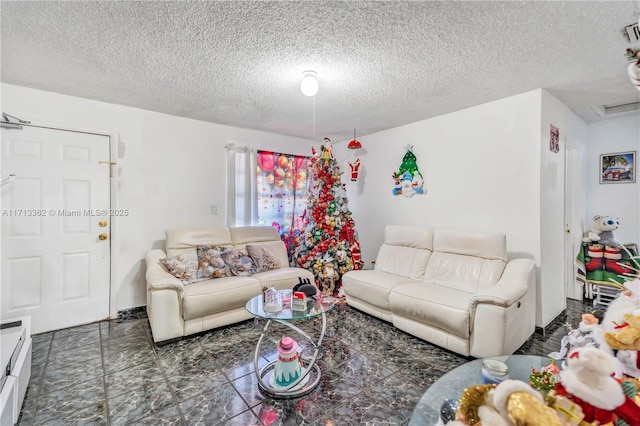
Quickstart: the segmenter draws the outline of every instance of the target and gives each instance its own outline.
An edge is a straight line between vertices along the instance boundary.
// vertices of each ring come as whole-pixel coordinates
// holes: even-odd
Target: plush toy
[[[569,356],[567,368],[560,372],[560,381],[556,386],[555,392],[559,395],[564,396],[580,406],[584,415],[584,421],[599,424],[615,424],[616,419],[624,420],[629,426],[640,426],[640,407],[624,393],[621,383],[612,377],[617,365],[616,359],[605,352],[588,346],[575,349]]]
[[[604,216],[596,215],[593,219],[593,223],[591,228],[585,235],[582,242],[598,242],[598,244],[613,246],[618,246],[620,245],[615,239],[612,232],[619,229],[619,219],[609,216]]]
[[[566,366],[566,355],[578,347],[589,345],[598,348],[600,347],[600,342],[598,338],[599,320],[595,315],[588,313],[584,313],[582,316],[582,320],[577,329],[570,330],[568,334],[561,339],[561,348],[559,352],[553,352],[549,354],[549,357],[562,362],[563,367]]]
[[[640,279],[624,282],[622,290],[610,304],[606,311],[602,322],[602,326],[605,331],[615,331],[617,325],[622,324],[625,320],[625,315],[630,314],[634,311],[640,309]]]
[[[624,314],[625,322],[616,326],[617,332],[605,332],[605,338],[607,342],[612,349],[623,350],[640,350],[640,310],[636,310],[631,314]]]

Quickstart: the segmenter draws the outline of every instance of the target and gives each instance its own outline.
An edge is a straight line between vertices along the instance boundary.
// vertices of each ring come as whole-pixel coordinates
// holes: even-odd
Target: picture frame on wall
[[[636,183],[636,151],[628,151],[626,152],[622,152],[603,154],[600,155],[600,184],[621,183]]]

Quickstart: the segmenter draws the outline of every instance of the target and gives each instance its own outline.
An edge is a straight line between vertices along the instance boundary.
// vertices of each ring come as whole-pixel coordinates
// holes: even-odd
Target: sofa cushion
[[[171,274],[182,281],[183,284],[191,284],[197,280],[198,262],[195,250],[192,253],[188,252],[169,258],[163,258],[158,260],[167,270]]]
[[[375,270],[398,275],[409,278],[418,280],[422,278],[432,249],[432,240],[433,230],[408,226],[392,225],[387,225],[385,229],[384,242],[381,246],[376,257]]]
[[[183,319],[186,321],[214,314],[227,312],[239,308],[244,307],[249,299],[254,296],[260,294],[261,288],[259,281],[252,277],[243,277],[233,276],[210,280],[201,281],[185,287],[183,293],[182,297]]]
[[[421,282],[412,282],[396,286],[390,296],[390,309],[394,316],[397,315],[426,324],[465,339],[470,337],[470,323],[468,307],[472,294],[461,290],[435,284],[429,284]]]
[[[222,256],[222,252],[234,250],[232,246],[220,246],[198,245],[197,250],[198,265],[197,274],[197,278],[204,279],[220,278],[233,275],[230,269],[226,264]]]
[[[224,226],[196,226],[192,227],[184,227],[169,229],[165,231],[166,239],[166,251],[168,257],[172,257],[196,248],[199,245],[232,245],[231,236],[228,228]]]
[[[356,271],[348,271],[342,278],[343,288],[347,296],[347,300],[352,296],[374,306],[388,310],[390,309],[389,300],[389,296],[392,290],[398,286],[412,281],[410,279],[398,275],[377,270],[373,271],[369,270],[360,270]]]
[[[285,245],[276,229],[270,226],[247,226],[243,227],[238,227],[230,228],[230,234],[235,248],[242,248],[249,244],[253,245],[258,244],[262,244],[270,247],[277,255],[282,266],[289,265],[288,253]]]
[[[265,288],[273,286],[278,290],[291,289],[300,282],[299,278],[306,278],[313,282],[314,278],[313,274],[309,271],[305,269],[297,267],[285,267],[256,273],[253,277],[259,280]]]
[[[436,284],[472,293],[491,287],[497,283],[501,276],[505,266],[505,262],[498,260],[493,260],[455,254],[436,252],[432,254],[424,275],[423,282],[430,284]]]
[[[434,230],[433,252],[425,271],[423,282],[431,284],[435,284],[472,293],[491,287],[497,283],[501,276],[507,262],[506,239],[505,234],[447,230]]]
[[[257,269],[254,261],[248,254],[247,249],[237,249],[239,250],[234,250],[222,252],[221,256],[224,262],[230,269],[232,274],[236,276],[250,276],[256,273]]]
[[[257,267],[257,272],[261,272],[280,268],[282,266],[277,254],[272,246],[268,244],[248,244],[246,248],[249,255],[254,261]]]

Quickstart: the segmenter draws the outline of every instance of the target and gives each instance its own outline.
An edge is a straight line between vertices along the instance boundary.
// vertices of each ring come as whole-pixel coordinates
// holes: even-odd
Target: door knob
[[[107,222],[103,220],[102,220],[98,222],[99,227],[105,227],[107,226]]]
[[[107,239],[108,237],[106,233],[101,233],[98,237],[99,239],[103,241]]]

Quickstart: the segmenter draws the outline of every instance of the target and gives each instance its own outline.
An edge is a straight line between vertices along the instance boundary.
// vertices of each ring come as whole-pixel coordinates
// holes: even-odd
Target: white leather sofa
[[[384,241],[378,252],[373,270],[348,271],[342,278],[347,303],[353,307],[391,323],[397,328],[422,339],[465,356],[480,358],[511,354],[523,344],[535,331],[535,287],[534,262],[529,259],[508,259],[505,234],[483,233],[387,225],[385,229]]]
[[[245,308],[246,302],[254,296],[261,294],[263,286],[279,289],[290,289],[299,282],[299,278],[308,278],[312,283],[314,278],[312,273],[302,268],[289,266],[286,249],[276,230],[269,226],[254,226],[230,228],[222,226],[200,226],[171,229],[166,231],[166,250],[156,249],[149,251],[146,258],[147,304],[147,313],[155,342],[161,342],[253,318]],[[169,258],[194,250],[199,245],[231,245],[235,249],[243,248],[249,244],[256,244],[270,246],[280,261],[280,268],[256,273],[250,276],[231,276],[200,281],[185,285],[183,281],[170,274],[159,260]]]

